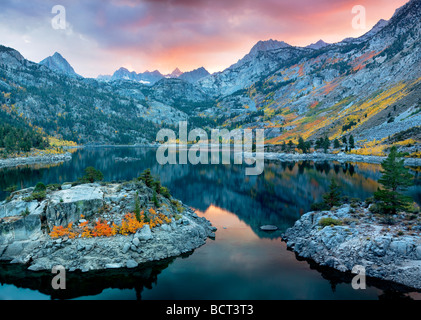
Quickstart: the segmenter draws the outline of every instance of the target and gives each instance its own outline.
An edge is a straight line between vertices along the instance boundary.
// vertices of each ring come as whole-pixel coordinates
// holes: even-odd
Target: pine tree
[[[141,218],[140,211],[141,213],[140,205],[139,194],[137,191],[135,201],[135,207],[134,211],[136,219],[139,222],[141,222]]]
[[[281,151],[285,151],[286,149],[286,144],[284,140],[281,146]]]
[[[159,200],[158,200],[156,191],[154,190],[153,194],[152,201],[153,202],[155,207],[157,208],[161,207],[160,206]]]
[[[330,208],[334,206],[339,206],[341,203],[341,193],[340,188],[332,178],[329,188],[329,192],[322,196],[326,205]]]
[[[323,142],[322,146],[324,150],[325,154],[329,148],[331,143],[330,142],[329,138],[326,135],[324,139],[323,138]]]
[[[152,188],[154,183],[154,180],[152,176],[151,171],[150,169],[145,169],[147,170],[144,170],[139,179],[140,180],[141,180],[150,188]]]
[[[351,150],[355,148],[355,144],[354,137],[351,135],[349,139],[349,149]]]
[[[302,153],[308,153],[311,147],[311,143],[309,142],[305,142],[303,138],[300,135],[298,142],[298,146],[296,147],[304,152]]]
[[[340,148],[340,143],[338,139],[335,139],[334,142],[334,148],[336,149]]]
[[[79,180],[85,183],[86,182],[93,183],[97,181],[102,181],[104,178],[103,173],[99,170],[98,170],[93,167],[87,167],[85,170],[85,177],[84,175],[81,179],[80,177]]]
[[[155,190],[159,195],[161,192],[161,183],[159,179],[155,180],[153,184]]]
[[[379,189],[374,195],[375,199],[379,202],[377,205],[381,212],[385,214],[396,214],[398,211],[405,210],[412,201],[410,197],[400,194],[413,184],[412,180],[412,176],[407,168],[404,167],[404,159],[400,159],[396,146],[393,146],[390,151],[389,156],[382,163],[382,176],[378,181],[383,185],[383,189]]]

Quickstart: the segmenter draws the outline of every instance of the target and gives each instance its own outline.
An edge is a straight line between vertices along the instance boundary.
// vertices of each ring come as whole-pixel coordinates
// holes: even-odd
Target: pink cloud
[[[405,4],[408,0],[219,0],[69,0],[63,0],[62,4],[67,8],[68,18],[75,34],[91,41],[94,45],[88,46],[84,43],[75,41],[60,42],[61,46],[57,48],[57,43],[46,41],[49,30],[41,42],[46,44],[46,54],[54,51],[79,52],[70,57],[76,68],[83,74],[88,64],[86,60],[88,56],[97,58],[89,60],[89,75],[108,73],[124,65],[130,65],[137,71],[159,69],[163,72],[171,72],[176,66],[186,71],[202,66],[212,71],[220,70],[234,63],[248,52],[254,44],[260,40],[275,39],[284,41],[296,46],[304,46],[322,39],[328,42],[336,42],[351,36],[359,36],[366,32],[380,19],[389,19],[397,8]],[[35,29],[30,24],[38,28],[40,20],[48,21],[48,16],[56,0],[35,0],[30,3],[21,1],[4,0],[0,14],[0,19],[6,25],[15,26],[13,32],[25,35],[28,29]],[[354,5],[362,5],[366,7],[367,15],[367,30],[353,30],[351,24],[353,16],[351,10]],[[19,30],[14,22],[21,20],[26,22],[25,28]]]

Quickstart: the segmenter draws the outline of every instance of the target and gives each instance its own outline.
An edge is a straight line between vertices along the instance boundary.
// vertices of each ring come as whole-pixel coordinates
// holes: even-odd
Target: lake
[[[104,172],[104,181],[128,180],[139,176],[145,168],[151,168],[152,173],[160,178],[162,184],[170,189],[173,196],[195,209],[198,215],[206,217],[218,229],[215,240],[208,239],[205,245],[186,255],[142,266],[134,270],[118,270],[67,274],[67,289],[59,292],[51,289],[52,274],[28,272],[23,266],[0,264],[0,299],[170,299],[214,299],[218,300],[261,299],[345,299],[421,298],[421,294],[389,282],[369,280],[367,290],[353,290],[351,284],[353,275],[340,273],[328,268],[317,267],[314,263],[297,258],[281,240],[281,234],[305,213],[309,211],[312,203],[322,200],[322,195],[327,191],[332,177],[341,186],[343,194],[351,198],[364,199],[371,196],[377,189],[381,166],[371,164],[325,162],[321,163],[305,162],[291,163],[267,160],[262,176],[245,176],[245,165],[159,165],[155,158],[156,149],[148,148],[79,148],[73,154],[72,160],[62,164],[47,166],[39,165],[0,169],[0,190],[12,185],[22,188],[33,186],[40,181],[46,184],[70,182],[82,176],[86,167],[92,166]],[[414,170],[416,177],[414,186],[408,192],[417,202],[421,204],[421,178],[419,169]],[[259,230],[259,226],[269,224],[279,226],[279,231],[268,233]],[[137,158],[132,162],[120,162],[115,159],[126,157]],[[9,193],[0,191],[0,199],[4,200]]]

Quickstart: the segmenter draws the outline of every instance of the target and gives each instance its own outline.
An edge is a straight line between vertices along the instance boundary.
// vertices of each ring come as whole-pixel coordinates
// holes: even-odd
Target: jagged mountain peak
[[[205,77],[210,75],[210,73],[203,67],[199,67],[201,68],[198,68],[189,72],[186,72],[179,76],[178,78],[192,83],[196,82]]]
[[[135,81],[147,85],[151,85],[155,83],[164,77],[161,73],[157,70],[151,72],[147,70],[143,73],[137,73],[134,71],[130,72],[126,67],[122,67],[116,71],[112,76],[103,76],[96,79],[106,81],[122,80],[126,80]]]
[[[43,65],[56,72],[62,73],[67,75],[70,76],[75,76],[79,77],[79,75],[75,72],[73,68],[68,62],[60,53],[56,52],[52,55],[52,56],[48,57],[40,62],[39,64]]]
[[[171,74],[167,75],[167,77],[172,78],[176,78],[180,77],[183,73],[184,72],[180,71],[181,70],[177,67]]]
[[[320,40],[315,43],[313,43],[307,46],[306,48],[314,49],[317,50],[325,47],[329,45],[329,44],[320,39]]]
[[[259,41],[254,45],[250,52],[252,55],[256,54],[260,51],[265,51],[278,49],[283,48],[291,47],[291,46],[283,41],[274,40],[272,39],[268,39],[270,40]]]
[[[123,67],[121,67],[116,71],[119,71],[130,72],[127,68]]]
[[[411,0],[407,2],[407,3],[400,7],[396,9],[391,19],[391,20],[395,18],[405,11],[406,9],[415,5],[416,6],[417,6],[421,5],[421,0]]]

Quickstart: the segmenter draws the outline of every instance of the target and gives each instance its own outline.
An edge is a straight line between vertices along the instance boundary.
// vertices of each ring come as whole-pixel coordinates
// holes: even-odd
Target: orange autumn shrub
[[[102,223],[99,219],[96,223],[96,224],[93,229],[92,234],[93,237],[110,237],[114,235],[113,232],[112,228],[109,226],[107,221],[105,219]]]
[[[141,215],[141,222],[138,221],[133,213],[126,214],[119,229],[120,234],[125,235],[132,234],[137,232],[137,230],[141,229],[146,224],[143,222],[144,218],[144,213],[142,210]]]
[[[54,227],[50,235],[53,238],[59,238],[67,236],[72,239],[78,236],[83,238],[102,237],[110,237],[118,234],[125,235],[133,234],[148,224],[152,228],[159,226],[165,223],[170,224],[172,219],[161,213],[157,213],[153,208],[149,209],[148,222],[145,222],[145,216],[144,211],[141,212],[140,217],[140,221],[138,221],[134,213],[129,213],[124,216],[121,226],[118,226],[114,223],[110,226],[106,220],[97,220],[94,226],[89,226],[89,222],[87,221],[80,223],[78,227],[74,230],[71,222],[66,229],[62,226]]]
[[[51,238],[55,239],[56,238],[68,237],[71,239],[75,238],[78,234],[72,230],[73,223],[69,223],[69,224],[66,229],[62,226],[55,226],[53,227],[53,231],[49,234]]]

